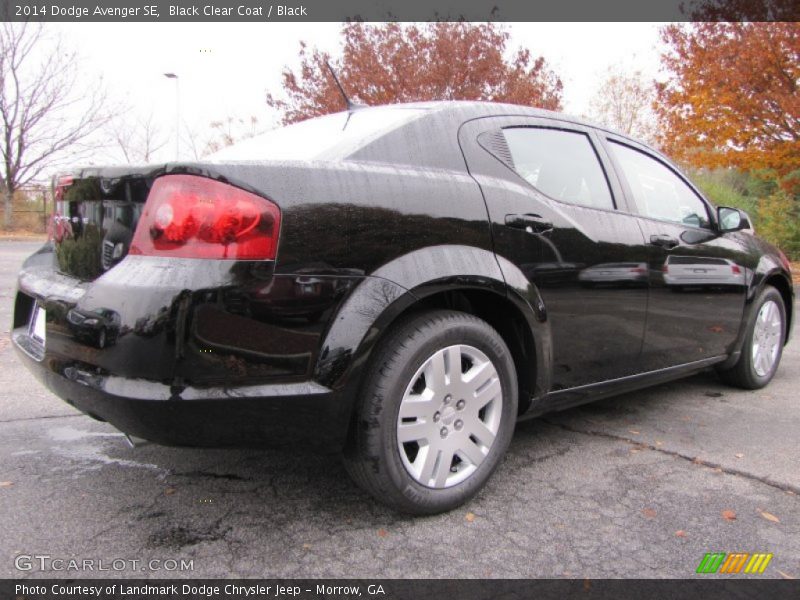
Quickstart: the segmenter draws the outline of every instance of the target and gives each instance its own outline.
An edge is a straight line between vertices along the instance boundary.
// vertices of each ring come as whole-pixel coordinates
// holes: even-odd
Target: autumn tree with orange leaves
[[[670,25],[662,29],[662,37],[668,49],[661,61],[671,77],[658,87],[657,109],[662,128],[661,144],[669,154],[694,166],[715,167],[734,167],[744,171],[766,170],[784,181],[800,168],[800,23],[704,22],[685,25]]]
[[[325,64],[329,60],[351,100],[369,105],[432,100],[482,100],[513,103],[555,110],[561,109],[562,82],[541,56],[535,58],[528,49],[520,48],[507,60],[506,53],[509,37],[508,32],[493,24],[450,23],[438,22],[422,25],[388,23],[371,25],[356,23],[346,24],[342,30],[343,52],[340,59],[334,61],[330,55],[301,41],[300,54],[301,64],[297,72],[288,68],[283,71],[283,85],[286,98],[278,98],[268,93],[267,104],[282,111],[285,124],[345,109],[345,103]]]
[[[760,188],[769,190],[746,201],[755,205],[756,228],[762,236],[779,246],[794,260],[800,260],[800,89],[800,25],[796,22],[767,23],[763,22],[699,22],[685,25],[669,25],[661,30],[667,49],[661,60],[671,78],[658,86],[656,108],[661,126],[661,146],[675,158],[695,167],[734,169],[752,181],[761,180]],[[730,204],[728,195],[720,199],[723,204]]]

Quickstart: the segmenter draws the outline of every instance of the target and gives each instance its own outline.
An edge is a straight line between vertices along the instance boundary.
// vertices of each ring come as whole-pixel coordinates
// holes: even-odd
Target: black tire
[[[750,319],[747,325],[747,329],[738,361],[731,367],[724,369],[718,368],[717,371],[723,382],[733,386],[751,390],[763,388],[771,381],[780,363],[786,332],[786,309],[782,296],[775,287],[765,286],[754,303]],[[752,349],[757,317],[763,305],[771,300],[777,305],[781,319],[780,343],[778,347],[777,356],[771,369],[763,375],[759,375],[756,371]]]
[[[469,314],[454,311],[436,310],[416,314],[405,319],[392,329],[376,350],[361,392],[350,438],[344,453],[345,467],[355,482],[378,500],[400,511],[419,515],[434,514],[454,509],[474,496],[485,484],[501,461],[511,441],[516,421],[518,402],[517,377],[512,356],[506,344],[497,332],[485,322]],[[401,402],[406,389],[417,371],[427,359],[439,350],[455,344],[466,344],[478,349],[489,358],[497,372],[502,392],[500,424],[495,438],[482,462],[465,480],[450,487],[436,488],[424,486],[413,478],[404,465],[397,444],[397,421]]]
[[[107,337],[107,333],[105,328],[101,328],[98,332],[97,337],[97,348],[103,349],[106,347],[108,339]]]

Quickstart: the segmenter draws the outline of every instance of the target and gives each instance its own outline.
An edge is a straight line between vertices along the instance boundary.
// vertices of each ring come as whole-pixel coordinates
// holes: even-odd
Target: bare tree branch
[[[609,68],[595,95],[590,102],[590,118],[605,126],[652,143],[655,136],[655,119],[652,107],[655,97],[655,90],[653,84],[647,82],[639,71],[627,71],[619,65]]]
[[[6,228],[11,227],[13,194],[18,188],[40,177],[45,171],[84,158],[94,147],[90,139],[112,118],[107,109],[107,95],[101,80],[82,86],[78,76],[77,55],[66,49],[60,39],[48,36],[41,25],[8,22],[0,24],[0,119],[3,129],[0,147],[2,158],[2,187],[5,213],[4,224]]]
[[[111,123],[110,132],[114,145],[119,149],[126,163],[147,163],[153,161],[153,155],[166,145],[168,138],[156,121],[152,112],[147,115],[148,116],[132,119],[120,116]]]

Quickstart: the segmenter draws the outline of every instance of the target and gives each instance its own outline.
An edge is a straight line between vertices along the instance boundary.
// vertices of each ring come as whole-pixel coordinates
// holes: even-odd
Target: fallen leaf
[[[14,483],[10,481],[3,481],[1,482],[0,483],[0,487],[2,488],[6,487],[10,487],[14,485]]]
[[[660,447],[661,446],[663,445],[663,441],[657,440],[655,441],[655,445]]]
[[[307,543],[305,543],[301,546],[304,547],[302,548],[307,550],[311,548],[311,544]]]
[[[176,489],[171,487],[165,490],[165,494],[167,495],[171,495],[175,493],[176,491]]]
[[[643,515],[648,518],[655,518],[657,513],[654,509],[650,508],[646,508],[642,510]]]
[[[632,430],[628,430],[630,434],[639,435],[640,433],[640,431],[634,430],[630,429]]]
[[[736,453],[735,456],[736,458],[740,459],[744,457],[744,454],[742,453]]]
[[[702,465],[704,464],[704,462],[699,456],[697,457],[696,457],[692,460],[693,464]]]
[[[470,523],[474,521],[475,519],[475,514],[471,512],[468,512],[465,516],[465,520]]]
[[[683,530],[679,530],[675,532],[675,535],[678,537],[685,538],[687,537],[687,533]]]
[[[388,531],[382,528],[378,530],[377,533],[379,537],[387,537],[388,535]]]
[[[727,509],[721,512],[722,517],[726,520],[731,521],[736,520],[736,515],[735,511]]]
[[[777,569],[775,569],[777,573],[778,573],[785,579],[794,579],[796,578],[783,572]]]
[[[779,518],[772,514],[768,512],[764,511],[760,511],[761,516],[765,519],[772,522],[776,523],[780,522]]]
[[[723,469],[719,467],[717,467],[713,469],[715,473],[723,473]]]

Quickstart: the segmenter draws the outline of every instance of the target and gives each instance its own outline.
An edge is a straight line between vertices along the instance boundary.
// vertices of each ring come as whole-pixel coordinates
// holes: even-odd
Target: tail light
[[[741,274],[741,269],[737,264],[736,266],[735,264],[731,266],[732,272],[732,274],[736,275]]]
[[[280,210],[275,204],[266,199],[228,184],[203,177],[188,175],[166,175],[156,179],[149,194],[130,247],[130,254],[194,258],[255,260],[272,259],[276,257],[280,222]]]
[[[642,267],[633,267],[635,268],[631,268],[630,271],[632,273],[636,273],[641,274],[646,272],[646,269]]]

